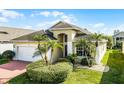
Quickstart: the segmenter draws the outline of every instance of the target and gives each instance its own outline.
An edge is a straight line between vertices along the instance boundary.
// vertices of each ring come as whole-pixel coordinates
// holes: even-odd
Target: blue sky
[[[35,29],[37,30],[44,29],[48,28],[53,25],[57,22],[61,20],[70,23],[74,24],[83,28],[87,28],[88,30],[92,32],[103,33],[108,35],[112,35],[114,29],[124,30],[124,10],[110,10],[92,9],[88,10],[84,9],[48,9],[21,9],[12,10],[14,9],[10,9],[8,10],[0,10],[0,25],[3,26],[15,27],[31,29]]]

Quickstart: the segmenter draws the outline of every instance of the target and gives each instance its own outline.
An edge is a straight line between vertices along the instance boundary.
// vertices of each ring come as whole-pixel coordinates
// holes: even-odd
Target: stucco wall
[[[72,54],[73,50],[72,51],[73,44],[72,43],[76,34],[77,33],[73,30],[69,30],[65,29],[65,30],[60,31],[62,30],[58,30],[52,31],[54,35],[54,37],[58,38],[58,35],[61,34],[66,34],[68,39],[67,40],[67,52],[68,54]],[[59,51],[58,50],[58,52],[59,52]]]
[[[124,40],[122,43],[122,52],[124,55]]]
[[[99,43],[99,45],[96,49],[96,58],[95,59],[97,64],[101,64],[100,63],[103,57],[106,52],[106,48],[107,48],[106,44],[108,43],[105,42],[101,42],[103,43]]]
[[[13,44],[9,43],[5,44],[0,44],[0,53],[1,55],[4,51],[9,50],[13,50]]]

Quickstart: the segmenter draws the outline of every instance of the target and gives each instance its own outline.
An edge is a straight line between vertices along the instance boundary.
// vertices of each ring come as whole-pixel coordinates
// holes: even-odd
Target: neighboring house
[[[58,48],[56,49],[55,50],[53,54],[53,59],[51,60],[55,61],[59,58],[65,57],[69,54],[75,53],[79,56],[84,56],[84,52],[83,48],[79,46],[77,47],[74,46],[74,42],[75,43],[77,39],[84,38],[93,33],[90,32],[86,29],[81,28],[71,24],[61,21],[51,27],[45,31],[34,31],[36,32],[29,31],[29,33],[24,33],[24,35],[19,36],[12,39],[11,42],[13,42],[14,46],[14,50],[16,53],[15,61],[16,60],[33,61],[41,59],[41,56],[33,57],[33,55],[36,50],[37,46],[37,42],[32,39],[33,36],[37,34],[47,34],[49,38],[53,40],[57,40],[63,44],[63,50]],[[100,42],[99,40],[99,45],[96,50],[96,63],[98,63],[99,64],[102,58],[106,51],[106,40],[101,40]],[[51,51],[51,49],[49,49],[47,54],[49,59],[50,59]]]
[[[28,34],[34,31],[34,30],[23,29],[19,28],[7,27],[0,27],[0,54],[1,54],[6,50],[13,50],[14,44],[13,46],[13,42],[11,42],[11,40],[17,37],[19,37],[25,34]]]
[[[123,31],[115,30],[114,33],[113,38],[113,42],[115,46],[117,43],[117,42],[121,42],[124,41],[124,32]]]

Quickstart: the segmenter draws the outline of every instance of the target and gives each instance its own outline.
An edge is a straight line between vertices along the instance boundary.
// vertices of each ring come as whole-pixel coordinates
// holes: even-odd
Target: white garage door
[[[34,57],[33,59],[33,55],[35,51],[35,47],[27,46],[19,46],[17,52],[18,50],[18,60],[31,61],[33,61]]]

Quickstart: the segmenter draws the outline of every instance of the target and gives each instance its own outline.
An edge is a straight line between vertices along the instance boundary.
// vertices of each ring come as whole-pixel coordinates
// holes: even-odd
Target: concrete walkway
[[[27,64],[30,64],[28,62],[20,61],[11,61],[11,62],[4,64],[0,65],[0,84],[6,83],[6,82],[15,77],[25,72],[26,72],[26,68],[25,70]]]
[[[101,65],[103,64],[97,64],[99,65],[94,65],[91,67],[86,66],[78,65],[78,68],[85,68],[98,71],[103,72],[108,72],[109,71],[109,67],[107,66]]]

